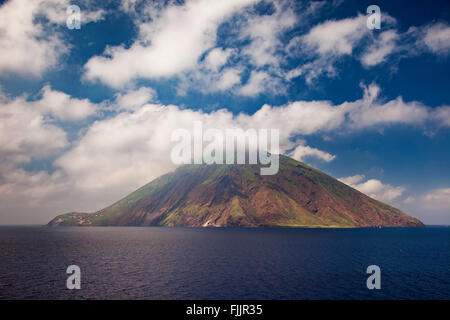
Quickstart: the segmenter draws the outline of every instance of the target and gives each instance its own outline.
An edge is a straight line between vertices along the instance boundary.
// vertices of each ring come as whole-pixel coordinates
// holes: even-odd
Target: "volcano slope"
[[[276,175],[260,175],[260,165],[185,165],[170,173],[161,176],[110,206],[94,213],[81,213],[73,212],[57,216],[48,223],[53,226],[178,226],[201,227],[213,226],[220,227],[240,226],[245,227],[372,227],[380,226],[391,227],[416,227],[423,226],[422,222],[393,207],[371,198],[364,194],[314,168],[285,156],[280,156],[280,169]]]

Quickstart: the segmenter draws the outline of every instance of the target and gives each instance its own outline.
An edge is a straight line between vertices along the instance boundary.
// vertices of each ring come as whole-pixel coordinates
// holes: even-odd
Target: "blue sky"
[[[11,0],[1,2],[0,11],[0,168],[0,224],[45,223],[55,215],[67,211],[93,211],[111,203],[152,179],[174,168],[170,160],[170,131],[199,119],[211,127],[225,128],[230,125],[245,127],[272,127],[281,129],[281,148],[284,153],[310,164],[376,198],[396,206],[430,224],[450,224],[450,103],[449,99],[450,5],[447,1],[258,1],[254,0],[141,2],[136,0],[89,2]],[[81,9],[81,30],[68,29],[66,7],[76,3]],[[367,6],[377,4],[381,11],[381,29],[367,29]]]

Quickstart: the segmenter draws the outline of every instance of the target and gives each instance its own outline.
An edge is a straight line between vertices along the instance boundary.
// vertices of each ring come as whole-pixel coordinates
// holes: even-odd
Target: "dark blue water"
[[[450,299],[450,228],[388,229],[219,229],[112,227],[85,228],[75,227],[0,227],[0,298],[25,299]],[[73,264],[81,266],[81,290],[66,289],[66,267]],[[381,290],[368,290],[366,286],[366,267],[373,264],[381,267]]]

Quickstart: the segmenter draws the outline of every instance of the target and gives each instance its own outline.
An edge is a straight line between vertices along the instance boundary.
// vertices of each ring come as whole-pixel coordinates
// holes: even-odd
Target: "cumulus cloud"
[[[445,23],[437,23],[435,24],[429,25],[423,28],[423,35],[422,40],[426,47],[433,52],[440,55],[445,55],[449,54],[450,50],[450,27]]]
[[[97,80],[116,88],[126,87],[138,78],[153,79],[174,77],[178,80],[177,89],[179,94],[184,94],[189,90],[196,90],[206,93],[222,91],[255,97],[270,88],[269,94],[283,94],[291,79],[302,76],[310,86],[319,76],[335,77],[339,74],[338,63],[347,56],[360,61],[365,68],[371,68],[394,58],[398,59],[421,54],[424,48],[438,54],[446,54],[448,50],[448,25],[441,23],[414,28],[400,34],[396,28],[396,20],[387,13],[383,13],[383,32],[375,33],[366,27],[367,16],[362,14],[338,20],[329,20],[321,22],[311,28],[302,28],[303,33],[290,39],[289,31],[314,17],[315,13],[329,5],[322,2],[301,3],[269,1],[265,2],[269,9],[263,14],[259,14],[253,5],[258,0],[241,0],[219,1],[191,0],[181,4],[170,3],[166,6],[158,2],[127,0],[122,2],[122,9],[134,18],[138,31],[137,39],[129,47],[121,46],[107,47],[102,55],[93,57],[85,64],[85,78],[92,81]],[[229,29],[218,47],[217,29],[224,24]],[[293,57],[300,60],[298,67],[290,70],[288,60]],[[241,83],[241,75],[251,73],[248,83]],[[276,85],[264,86],[263,78],[268,78]]]
[[[352,176],[341,178],[339,180],[344,183],[351,186],[356,184],[364,179],[366,177],[363,175],[356,175]]]
[[[152,21],[139,23],[139,37],[128,49],[122,46],[107,48],[102,56],[93,57],[85,65],[87,79],[93,80],[97,79],[113,87],[119,87],[136,78],[153,78],[168,77],[193,68],[197,63],[202,54],[209,49],[214,47],[216,39],[218,26],[228,17],[239,10],[255,2],[254,0],[238,0],[220,1],[199,0],[195,1],[188,1],[183,5],[170,5],[160,10],[153,10]]]
[[[250,63],[258,67],[269,65],[277,67],[283,58],[282,52],[284,51],[284,47],[280,38],[282,34],[293,27],[299,20],[289,2],[284,2],[269,1],[274,11],[270,14],[260,15],[254,15],[248,14],[244,15],[244,20],[240,26],[240,38],[243,40],[250,40],[249,44],[242,48],[242,54],[250,58]]]
[[[302,37],[301,41],[312,49],[323,55],[331,54],[340,55],[348,55],[352,53],[354,48],[357,44],[369,31],[366,25],[366,17],[362,15],[359,15],[353,18],[348,18],[340,20],[330,20],[322,23],[312,28],[306,35]]]
[[[321,23],[313,27],[304,35],[291,38],[288,48],[291,55],[309,57],[309,61],[302,64],[296,68],[287,72],[287,79],[291,79],[300,76],[304,76],[307,83],[312,84],[315,79],[324,74],[331,77],[337,74],[334,65],[341,57],[351,55],[354,49],[369,32],[366,23],[366,17],[361,14],[355,17],[338,20],[329,20]]]
[[[444,188],[442,189],[437,189],[433,190],[425,195],[424,198],[425,200],[430,202],[439,203],[439,206],[443,205],[447,208],[450,208],[450,188]]]
[[[38,76],[48,69],[55,66],[62,55],[68,52],[69,44],[65,43],[61,34],[55,27],[65,23],[67,18],[66,9],[70,4],[70,0],[10,0],[0,6],[0,74],[9,73],[17,73]],[[87,9],[83,11],[83,23],[100,20],[103,16],[103,11]]]
[[[208,68],[213,70],[216,71],[225,64],[233,52],[235,50],[228,48],[229,49],[225,49],[218,47],[210,51],[205,59],[205,64]]]
[[[33,103],[29,103],[23,96],[13,99],[0,95],[0,201],[1,205],[0,214],[2,223],[27,222],[26,217],[30,223],[36,223],[40,219],[29,214],[34,205],[40,204],[48,196],[53,197],[57,196],[58,187],[54,180],[58,178],[58,173],[48,173],[44,171],[33,172],[24,170],[22,166],[33,160],[44,160],[50,157],[56,156],[65,150],[69,145],[64,131],[52,123]]]
[[[66,134],[63,130],[49,122],[41,111],[23,97],[19,97],[11,100],[4,97],[0,101],[0,154],[3,163],[21,163],[29,161],[32,158],[44,158],[67,146]]]
[[[417,27],[413,26],[403,33],[395,29],[390,29],[381,33],[377,36],[372,36],[371,44],[364,49],[360,60],[364,67],[369,68],[384,62],[389,59],[395,63],[401,59],[418,56],[426,52],[430,52],[438,56],[446,56],[450,51],[450,28],[447,23],[438,22]]]
[[[406,32],[402,33],[397,30],[396,19],[385,13],[383,17],[383,32],[377,33],[370,30],[366,27],[366,16],[360,14],[356,16],[339,20],[329,20],[312,27],[306,34],[297,36],[291,39],[288,46],[288,51],[291,56],[304,58],[304,62],[294,69],[285,71],[287,80],[302,76],[308,84],[313,84],[316,79],[321,76],[334,77],[338,75],[340,71],[336,68],[337,62],[346,57],[352,57],[359,60],[365,68],[371,68],[389,60],[395,64],[401,59],[416,56],[428,51],[438,55],[448,55],[450,44],[450,28],[447,23],[440,22],[417,27],[410,27]]]
[[[43,114],[49,114],[62,121],[77,121],[82,120],[90,116],[94,115],[99,107],[96,104],[92,103],[87,99],[80,99],[74,98],[65,93],[52,90],[50,86],[48,84],[42,88],[42,98],[34,102],[35,104]]]
[[[267,72],[263,71],[252,71],[249,78],[245,84],[245,85],[241,86],[237,91],[240,95],[249,96],[255,96],[263,92],[277,94],[281,93],[283,91],[283,87],[280,79],[271,75]]]
[[[67,51],[61,39],[53,34],[46,33],[42,24],[34,20],[39,13],[46,13],[42,11],[43,1],[21,1],[15,0],[7,2],[0,7],[0,73],[9,72],[14,72],[38,75],[48,68],[55,65],[59,56]]]
[[[203,92],[226,91],[233,94],[249,96],[256,96],[264,92],[271,94],[279,94],[284,92],[283,73],[280,66],[284,61],[285,47],[281,39],[282,35],[298,23],[298,18],[290,2],[265,1],[270,8],[265,14],[258,14],[250,8],[239,12],[233,17],[233,28],[236,30],[228,34],[227,44],[232,48],[216,48],[210,51],[204,61],[199,63],[196,71],[189,71],[189,75],[183,75],[181,80],[190,79],[189,86],[185,82],[181,87],[197,88]],[[247,82],[241,85],[241,76],[246,70],[251,74]],[[223,65],[231,60],[232,64],[220,71],[219,68]]]
[[[434,120],[442,126],[445,126],[450,127],[450,106],[442,106],[433,109],[431,116]]]
[[[231,56],[235,55],[237,51],[230,49],[224,49],[217,47],[210,51],[204,59],[198,63],[196,68],[185,72],[178,75],[178,94],[183,95],[189,90],[195,89],[204,93],[211,93],[225,91],[232,93],[234,92],[232,88],[238,87],[241,81],[241,75],[243,71],[242,66],[228,66],[227,62]]]
[[[420,204],[423,208],[434,209],[450,209],[450,188],[442,188],[440,189],[435,189],[428,192],[423,195],[419,198],[419,202]]]
[[[210,1],[200,0],[186,1],[182,6],[170,3],[167,7],[155,2],[147,3],[141,1],[127,0],[122,2],[122,9],[133,16],[139,31],[136,41],[129,47],[119,46],[107,48],[103,55],[91,58],[85,65],[85,78],[92,80],[99,80],[106,84],[116,88],[121,88],[139,78],[158,79],[164,77],[176,77],[178,94],[183,95],[189,90],[196,90],[206,93],[225,91],[232,94],[256,96],[263,92],[271,94],[281,94],[285,92],[284,73],[281,66],[285,61],[286,48],[282,40],[283,35],[297,24],[303,23],[318,10],[325,6],[325,2],[302,3],[270,1],[264,2],[269,8],[263,15],[250,5],[259,2],[255,0]],[[221,43],[222,47],[216,47],[217,29],[223,22],[232,24],[233,30],[227,33],[225,42]],[[250,82],[241,84],[243,73],[251,73]],[[294,6],[302,7],[300,16],[295,11]],[[234,58],[230,65],[230,58]]]
[[[336,156],[324,151],[305,145],[306,142],[303,140],[299,140],[301,141],[297,141],[298,145],[297,147],[287,154],[289,156],[299,161],[300,161],[304,162],[306,158],[311,157],[315,157],[322,160],[326,162],[330,162],[335,159]]]
[[[54,184],[51,179],[61,176],[56,172],[50,174],[44,171],[36,172],[25,171],[22,166],[38,159],[45,161],[60,154],[70,146],[65,131],[55,124],[55,119],[66,121],[81,120],[95,112],[97,106],[86,99],[81,100],[70,97],[64,93],[52,90],[48,85],[42,89],[43,95],[39,100],[29,101],[26,96],[10,98],[0,94],[0,191],[4,196],[24,192],[27,196],[40,195]],[[47,181],[49,185],[42,185],[43,181]]]
[[[220,91],[224,91],[227,90],[240,83],[241,79],[241,70],[237,68],[230,68],[223,70],[218,79],[215,83],[216,88]]]
[[[407,212],[411,212],[424,221],[430,224],[442,224],[442,221],[448,221],[450,206],[450,188],[440,188],[438,189],[433,189],[417,195],[407,197],[403,202],[403,206]]]
[[[363,103],[351,103],[346,106],[353,111],[349,113],[352,126],[360,128],[367,127],[383,123],[385,124],[392,123],[419,124],[427,120],[432,110],[421,103],[416,101],[406,102],[400,97],[397,98],[386,103],[381,103],[377,102],[367,103],[367,100],[363,100]]]
[[[132,111],[136,110],[141,107],[147,103],[156,99],[157,95],[156,91],[154,89],[147,87],[140,87],[139,89],[133,90],[129,90],[123,93],[117,93],[115,96],[115,100],[111,107],[117,111]]]
[[[370,179],[362,183],[365,177],[364,175],[356,175],[344,178],[340,178],[339,180],[344,183],[371,197],[384,202],[391,202],[401,196],[404,192],[405,188],[400,186],[398,187],[387,184],[383,184],[380,180],[374,179]]]
[[[123,11],[134,13],[139,31],[138,39],[128,48],[120,46],[107,48],[102,56],[93,57],[85,65],[85,77],[90,80],[99,80],[115,88],[126,86],[136,78],[178,77],[177,92],[182,95],[189,90],[198,90],[204,93],[224,91],[234,94],[256,96],[264,91],[273,94],[283,93],[282,76],[279,67],[282,60],[284,47],[280,39],[281,34],[296,24],[297,17],[288,2],[284,3],[269,1],[274,11],[270,14],[259,15],[246,9],[257,0],[210,1],[188,1],[183,5],[169,5],[165,7],[153,3],[143,4],[138,1],[124,1],[122,5]],[[231,47],[216,47],[217,27],[233,15],[238,15],[236,28],[239,30],[230,43]],[[250,69],[250,77],[247,83],[241,85],[241,77],[246,68]],[[233,47],[235,41],[245,41],[249,43],[239,49]],[[239,57],[231,65],[227,63],[231,57]],[[140,15],[137,14],[137,6],[144,12]],[[147,14],[149,19],[142,19]],[[245,65],[243,59],[250,64]]]
[[[361,58],[362,64],[366,67],[371,67],[386,61],[387,57],[394,52],[398,47],[397,41],[399,40],[399,34],[394,30],[387,30],[389,31],[382,32],[370,46],[366,49]]]

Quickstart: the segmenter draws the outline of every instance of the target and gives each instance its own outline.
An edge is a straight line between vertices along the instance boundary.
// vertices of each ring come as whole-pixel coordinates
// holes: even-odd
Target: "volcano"
[[[108,207],[93,213],[83,213],[73,212],[57,216],[48,223],[52,226],[130,226],[245,227],[334,227],[338,228],[351,227],[416,227],[425,226],[417,219],[409,216],[398,209],[371,198],[324,173],[305,164],[285,156],[280,156],[280,171],[274,175],[260,175],[260,165],[217,164],[209,165],[185,165],[150,182],[124,198]]]

